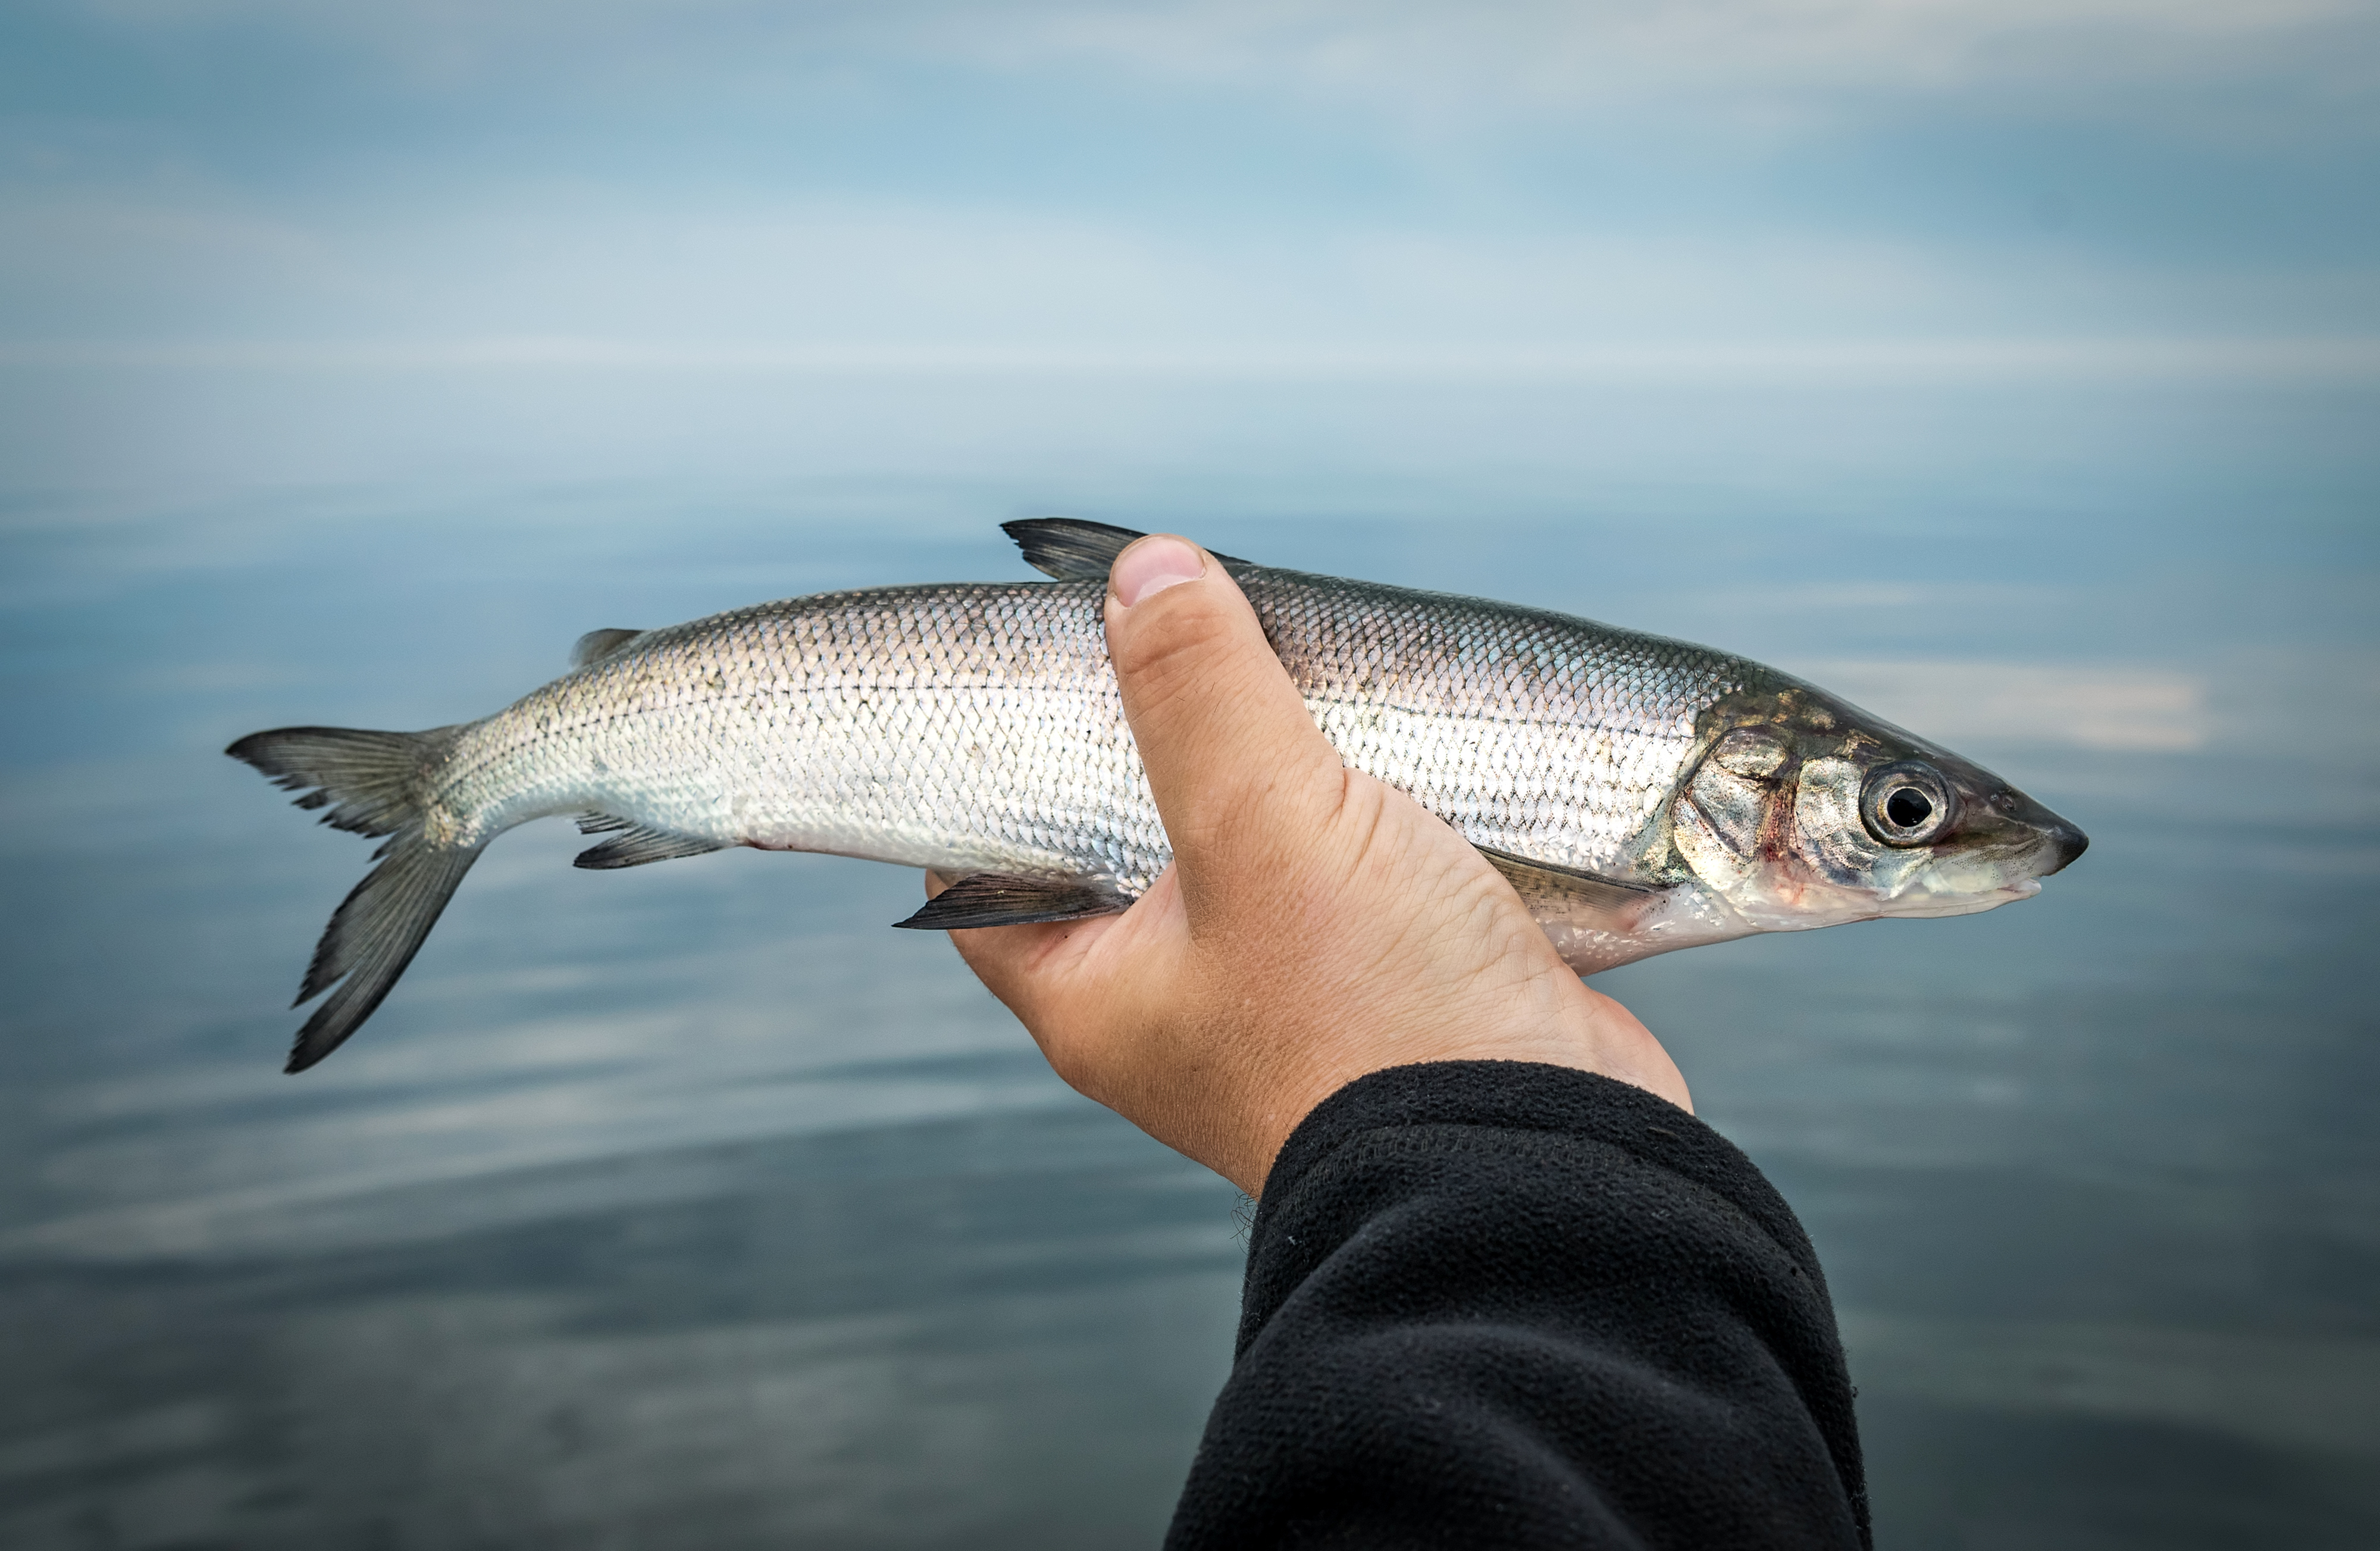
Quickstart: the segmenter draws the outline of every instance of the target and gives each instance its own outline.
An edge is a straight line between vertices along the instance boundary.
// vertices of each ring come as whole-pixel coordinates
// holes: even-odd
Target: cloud
[[[1024,19],[953,11],[944,25],[991,57],[1069,54],[1111,61],[1152,77],[1291,80],[1328,92],[1371,98],[1444,94],[1562,106],[1617,101],[1636,106],[1682,87],[1777,99],[1855,92],[1885,94],[2083,84],[2102,92],[2111,81],[2216,81],[2264,69],[2313,71],[2370,86],[2368,66],[2324,58],[2322,44],[2342,33],[2370,34],[2375,16],[2356,0],[2280,0],[2247,6],[2222,0],[1673,0],[1628,3],[1531,0],[1455,6],[1430,0],[1203,0],[1194,5],[1036,7]]]
[[[2139,117],[2180,132],[2300,130],[2367,139],[2375,126],[2354,116],[2380,93],[2380,10],[2366,0],[1186,0],[1099,5],[1072,0],[779,5],[752,0],[425,0],[365,6],[322,6],[307,0],[91,0],[86,12],[113,29],[160,35],[259,26],[318,39],[429,79],[492,77],[545,83],[575,74],[665,76],[686,67],[715,84],[731,78],[786,83],[862,60],[1005,72],[1059,70],[1363,111],[1444,129],[1524,119],[1647,114],[1738,130],[1814,127],[1915,102],[1962,102],[1993,116]]]
[[[527,356],[858,371],[1128,369],[1180,375],[1698,376],[2249,375],[2366,378],[2380,296],[2352,148],[2293,186],[2258,161],[2180,153],[2084,167],[2103,141],[1958,128],[1961,112],[2121,112],[2157,102],[2200,128],[2256,103],[2350,140],[2379,49],[2371,6],[2316,0],[2242,6],[2195,0],[1675,0],[1664,5],[1205,0],[1173,4],[759,4],[752,0],[403,0],[365,7],[262,0],[85,0],[72,12],[116,50],[59,48],[60,76],[91,71],[88,112],[67,86],[1,133],[0,335],[20,360],[217,351],[489,364]],[[1743,158],[1664,156],[1657,140],[1706,128],[1753,145]],[[1902,114],[1807,154],[1768,154],[1765,138]],[[2052,191],[2080,233],[2052,234],[2028,214]]]
[[[508,209],[481,199],[333,212],[77,189],[8,202],[14,242],[0,251],[0,361],[16,364],[372,368],[551,366],[914,374],[999,372],[1255,379],[1598,381],[2156,379],[2373,380],[2380,275],[2333,284],[2159,273],[2064,257],[1968,251],[1841,233],[1495,233],[1338,226],[1276,233],[1250,222],[1215,232],[1084,214],[882,200],[681,199],[644,189],[588,191],[521,191]]]

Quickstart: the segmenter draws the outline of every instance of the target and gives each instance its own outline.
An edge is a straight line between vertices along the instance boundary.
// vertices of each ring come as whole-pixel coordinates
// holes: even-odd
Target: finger
[[[1105,616],[1108,640],[1127,716],[1193,907],[1202,895],[1250,872],[1250,864],[1310,837],[1317,823],[1333,810],[1342,788],[1342,765],[1270,647],[1248,602],[1225,570],[1194,544],[1172,535],[1151,535],[1128,545],[1112,565]]]

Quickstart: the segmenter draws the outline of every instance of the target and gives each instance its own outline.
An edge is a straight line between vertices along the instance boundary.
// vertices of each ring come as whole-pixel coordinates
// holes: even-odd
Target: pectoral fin
[[[961,879],[895,926],[921,930],[953,930],[1067,921],[1120,913],[1131,906],[1133,899],[1105,882],[1090,879],[978,873]]]
[[[1526,903],[1559,895],[1595,910],[1616,912],[1639,908],[1658,894],[1655,888],[1586,871],[1535,861],[1483,846],[1475,848],[1505,876]]]

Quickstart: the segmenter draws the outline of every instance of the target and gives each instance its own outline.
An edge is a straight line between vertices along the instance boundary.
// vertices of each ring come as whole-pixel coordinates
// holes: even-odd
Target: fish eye
[[[1956,815],[1956,802],[1951,789],[1939,773],[1921,761],[1904,761],[1878,768],[1868,776],[1860,807],[1865,826],[1875,838],[1894,848],[1925,845],[1949,829]]]

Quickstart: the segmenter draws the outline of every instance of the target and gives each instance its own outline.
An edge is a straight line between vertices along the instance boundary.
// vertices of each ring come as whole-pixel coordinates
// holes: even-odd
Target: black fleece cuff
[[[1480,1060],[1420,1063],[1378,1070],[1347,1083],[1310,1112],[1284,1142],[1269,1173],[1252,1226],[1249,1279],[1238,1346],[1243,1349],[1276,1301],[1258,1298],[1258,1269],[1279,1217],[1310,1172],[1339,1148],[1370,1131],[1411,1126],[1465,1126],[1559,1132],[1616,1147],[1718,1195],[1759,1227],[1826,1295],[1823,1275],[1814,1250],[1789,1205],[1741,1150],[1694,1115],[1635,1085],[1575,1069],[1532,1062]]]
[[[1298,1126],[1274,1164],[1254,1227],[1234,1370],[1213,1412],[1168,1542],[1170,1546],[1856,1546],[1866,1543],[1865,1501],[1849,1387],[1825,1286],[1810,1245],[1785,1203],[1740,1151],[1684,1111],[1634,1087],[1575,1069],[1529,1063],[1451,1061],[1376,1071],[1331,1095]]]

